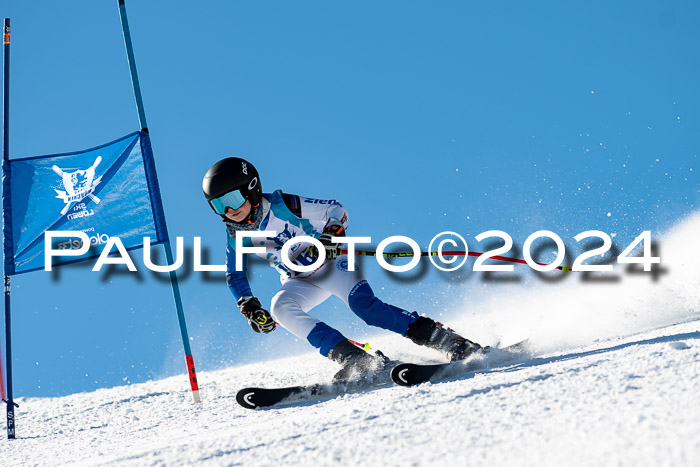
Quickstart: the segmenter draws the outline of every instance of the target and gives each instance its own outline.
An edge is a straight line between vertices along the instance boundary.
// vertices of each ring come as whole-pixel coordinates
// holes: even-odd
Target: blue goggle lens
[[[234,210],[238,209],[244,204],[246,200],[241,193],[240,190],[234,190],[223,195],[210,201],[211,205],[217,213],[221,215],[225,215],[226,209],[228,206]]]

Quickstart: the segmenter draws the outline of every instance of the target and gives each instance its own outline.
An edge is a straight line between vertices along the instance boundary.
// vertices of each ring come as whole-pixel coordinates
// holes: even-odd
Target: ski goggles
[[[210,200],[210,204],[219,215],[225,215],[226,210],[227,206],[234,210],[239,209],[246,201],[245,197],[241,194],[240,190],[234,190],[223,195],[217,198]]]

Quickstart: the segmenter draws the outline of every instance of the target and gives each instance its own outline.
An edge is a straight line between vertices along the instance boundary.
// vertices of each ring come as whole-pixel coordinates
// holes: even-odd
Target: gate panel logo
[[[95,170],[102,160],[101,156],[98,156],[92,166],[85,170],[78,170],[71,172],[66,172],[54,164],[52,170],[61,177],[65,191],[55,189],[57,194],[56,198],[62,199],[65,203],[64,207],[61,211],[62,216],[66,214],[73,204],[81,201],[86,197],[88,197],[97,204],[100,204],[100,199],[92,193],[101,181],[102,176],[95,178]]]

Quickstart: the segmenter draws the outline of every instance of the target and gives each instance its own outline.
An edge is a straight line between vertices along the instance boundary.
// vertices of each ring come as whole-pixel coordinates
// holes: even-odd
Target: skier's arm
[[[296,195],[283,194],[283,198],[287,206],[297,217],[312,220],[321,220],[326,224],[318,238],[324,246],[326,254],[326,259],[334,260],[341,252],[340,244],[332,242],[332,237],[346,236],[345,231],[349,221],[346,208],[336,200],[322,200],[318,199],[301,197]],[[315,247],[311,247],[309,256],[313,257],[318,254]]]
[[[335,218],[330,218],[327,222],[323,229],[322,233],[318,238],[318,239],[324,247],[326,255],[326,259],[335,260],[341,253],[341,248],[340,244],[333,241],[334,237],[345,237],[345,227]],[[312,246],[310,252],[312,257],[318,253],[315,246]]]
[[[236,254],[235,249],[232,244],[234,241],[229,235],[228,238],[226,254],[226,282],[236,301],[240,300],[244,296],[253,296],[246,274],[247,259],[246,255],[242,255],[242,267],[240,271],[236,271]]]
[[[327,200],[310,198],[293,195],[284,194],[283,196],[285,203],[296,216],[300,218],[315,220],[320,220],[327,224],[330,219],[336,219],[346,229],[348,225],[348,214],[346,209],[341,203],[336,200]]]
[[[236,253],[233,245],[234,240],[228,235],[226,262],[226,282],[233,295],[236,299],[238,307],[247,320],[254,332],[261,333],[268,333],[274,331],[276,327],[275,321],[272,318],[267,310],[263,309],[258,299],[253,296],[246,274],[247,259],[247,255],[242,255],[242,266],[241,271],[236,271]]]

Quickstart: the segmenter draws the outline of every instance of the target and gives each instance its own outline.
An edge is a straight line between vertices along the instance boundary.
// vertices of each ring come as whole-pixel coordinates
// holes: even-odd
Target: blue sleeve
[[[241,271],[236,271],[236,255],[234,246],[232,245],[233,241],[227,233],[228,241],[227,240],[226,260],[226,282],[237,302],[242,296],[251,296],[253,295],[246,275],[247,255],[242,256],[243,263]]]

